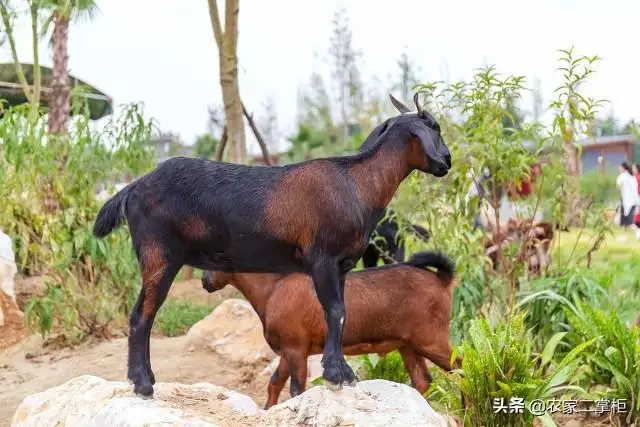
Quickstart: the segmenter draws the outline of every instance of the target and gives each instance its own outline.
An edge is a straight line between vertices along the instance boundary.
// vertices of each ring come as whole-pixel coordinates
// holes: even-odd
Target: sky
[[[373,75],[383,80],[398,72],[396,61],[404,51],[420,68],[419,78],[423,81],[468,79],[477,67],[493,63],[501,73],[525,76],[530,84],[540,78],[544,105],[548,104],[558,83],[557,50],[575,46],[577,53],[602,56],[596,73],[586,90],[588,95],[609,100],[615,116],[624,122],[632,118],[640,119],[639,98],[640,57],[638,53],[640,4],[637,0],[545,0],[529,1],[503,0],[451,0],[438,2],[409,0],[240,0],[238,56],[241,97],[247,108],[258,116],[264,111],[264,105],[271,96],[276,107],[279,129],[284,138],[295,130],[298,89],[307,82],[313,71],[326,72],[328,66],[321,59],[328,49],[334,11],[345,8],[353,35],[353,45],[362,52],[362,72],[365,82],[371,84]],[[69,63],[71,73],[112,96],[116,104],[143,102],[146,116],[154,118],[163,131],[177,133],[185,143],[193,143],[196,137],[207,130],[208,106],[222,104],[218,67],[218,53],[213,34],[206,0],[98,0],[99,10],[92,20],[75,22],[70,28]],[[29,63],[33,58],[30,50],[29,21],[19,22],[17,40],[20,59]],[[47,43],[41,43],[41,63],[51,66],[51,53]],[[258,152],[254,137],[247,131],[250,153]],[[11,59],[6,49],[2,54],[2,63]],[[218,0],[222,21],[224,1]],[[532,110],[525,98],[523,108]]]

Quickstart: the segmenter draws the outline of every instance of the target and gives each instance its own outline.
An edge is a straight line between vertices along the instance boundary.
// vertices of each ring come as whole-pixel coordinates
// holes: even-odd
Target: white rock
[[[193,325],[187,333],[187,350],[192,351],[199,348],[211,349],[229,361],[238,365],[244,365],[273,360],[276,356],[264,339],[262,323],[248,301],[241,299],[227,299],[220,304],[210,315]]]
[[[445,419],[434,411],[416,390],[405,385],[382,380],[363,381],[354,388],[346,387],[336,393],[323,386],[310,388],[304,393],[266,411],[259,408],[248,396],[206,383],[187,385],[172,383],[156,383],[154,399],[142,399],[133,394],[131,385],[125,382],[115,382],[88,375],[75,378],[61,385],[28,397],[18,407],[12,421],[11,427],[127,427],[184,426],[188,427],[241,426],[285,427],[289,426],[310,425],[320,427],[336,426],[389,427],[447,427]]]
[[[6,234],[0,230],[0,289],[7,295],[15,301],[15,295],[14,278],[17,272],[17,269],[15,261],[15,256],[13,250],[11,238]]]
[[[278,425],[344,426],[380,427],[403,426],[447,427],[446,420],[432,409],[423,397],[414,389],[405,385],[383,380],[371,380],[358,383],[356,387],[344,387],[340,392],[334,392],[323,386],[310,388],[304,393],[283,403],[270,408],[268,412],[268,419]]]
[[[11,427],[90,427],[176,426],[205,427],[236,425],[249,425],[256,420],[252,416],[263,412],[248,396],[206,383],[195,384],[190,386],[172,383],[156,383],[154,399],[143,399],[134,395],[130,384],[126,382],[110,382],[98,377],[86,375],[75,378],[59,386],[28,397],[19,406],[12,420]]]

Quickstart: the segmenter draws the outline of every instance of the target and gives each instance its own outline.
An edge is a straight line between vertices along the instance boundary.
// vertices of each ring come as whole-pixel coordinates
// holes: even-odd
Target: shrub
[[[612,174],[600,175],[598,171],[595,170],[584,173],[581,177],[580,181],[581,189],[581,193],[583,197],[591,197],[595,206],[602,207],[611,204],[616,204],[620,197],[619,191],[616,186],[616,175]]]
[[[3,184],[0,188],[0,200],[8,201],[0,205],[0,226],[14,241],[18,268],[23,275],[43,274],[50,278],[45,298],[29,301],[26,311],[29,327],[36,326],[44,336],[58,326],[74,340],[88,335],[109,336],[111,327],[124,321],[123,315],[132,307],[139,281],[137,263],[127,231],[120,229],[103,241],[92,236],[92,226],[100,206],[95,196],[98,184],[110,186],[112,181],[127,175],[137,175],[152,167],[152,149],[147,143],[152,125],[144,121],[140,109],[135,105],[126,108],[108,123],[102,132],[92,132],[88,117],[82,116],[74,118],[69,135],[56,137],[46,134],[46,121],[42,118],[36,122],[28,120],[29,106],[22,106],[8,109],[0,121],[0,169]]]

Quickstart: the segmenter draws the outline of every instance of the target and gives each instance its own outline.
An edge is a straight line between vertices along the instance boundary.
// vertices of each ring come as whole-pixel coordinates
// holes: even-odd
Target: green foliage
[[[409,385],[410,381],[409,375],[405,367],[400,353],[396,350],[382,357],[376,354],[361,355],[353,365],[355,365],[355,370],[359,379],[364,380],[381,379]]]
[[[575,313],[577,304],[586,303],[593,306],[606,307],[611,302],[606,289],[598,281],[593,279],[588,273],[581,269],[575,269],[560,276],[538,278],[531,281],[529,290],[520,293],[518,302],[515,307],[526,312],[525,319],[526,326],[532,333],[533,349],[541,350],[551,337],[558,333],[570,330],[566,313],[570,311]],[[572,347],[561,345],[558,353],[566,354]]]
[[[534,357],[530,341],[530,333],[525,329],[524,316],[518,314],[492,328],[487,320],[483,318],[471,321],[467,340],[462,345],[463,360],[462,371],[457,370],[446,376],[438,376],[426,397],[449,412],[461,412],[462,406],[460,396],[464,397],[466,412],[459,416],[464,419],[465,426],[503,427],[532,425],[534,416],[528,409],[530,402],[536,399],[547,399],[562,393],[581,391],[578,387],[568,385],[580,365],[576,357],[592,344],[593,340],[586,341],[578,345],[561,361],[555,366],[552,375],[545,375],[545,371],[552,362],[555,348],[562,336],[553,337],[540,355]],[[524,398],[524,414],[512,414],[494,411],[494,399],[503,399],[506,404],[513,398]]]
[[[196,139],[195,146],[195,156],[199,158],[208,159],[213,159],[216,153],[219,141],[215,139],[209,134],[205,134],[200,136]]]
[[[569,345],[578,345],[586,340],[596,340],[595,345],[581,355],[581,360],[585,366],[581,371],[580,381],[596,396],[600,398],[617,399],[626,399],[628,412],[625,420],[630,424],[640,421],[640,330],[637,326],[627,327],[615,311],[606,312],[600,311],[586,304],[581,304],[576,312],[568,312],[567,314],[571,328],[566,338]]]
[[[147,144],[151,127],[143,118],[141,110],[135,105],[125,108],[122,114],[111,119],[102,132],[92,132],[88,117],[75,117],[68,136],[54,137],[46,134],[46,123],[41,119],[35,122],[29,120],[30,110],[27,105],[8,110],[0,121],[0,166],[1,174],[0,199],[8,201],[0,206],[0,227],[13,239],[19,271],[25,275],[43,274],[50,278],[47,294],[42,300],[32,301],[26,311],[30,326],[36,325],[44,336],[58,325],[74,339],[89,335],[108,336],[111,324],[120,322],[132,304],[139,277],[138,267],[127,231],[122,228],[101,241],[92,235],[92,226],[101,204],[95,199],[98,182],[111,187],[113,181],[127,175],[140,175],[152,166],[152,155]]]
[[[165,336],[172,337],[183,335],[187,332],[190,327],[207,316],[212,312],[213,307],[199,305],[195,305],[187,301],[183,301],[167,300],[158,313],[154,327],[159,329]]]
[[[620,198],[619,191],[616,186],[616,176],[613,174],[600,175],[599,171],[593,170],[583,174],[580,180],[581,190],[581,194],[583,198],[591,197],[594,204],[599,207],[603,207],[611,204],[615,205]]]

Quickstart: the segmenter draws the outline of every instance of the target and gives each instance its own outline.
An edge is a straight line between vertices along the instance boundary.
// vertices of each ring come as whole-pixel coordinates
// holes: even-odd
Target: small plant
[[[213,307],[207,306],[195,305],[187,301],[183,301],[167,300],[158,313],[154,327],[159,328],[162,333],[168,337],[173,337],[183,335],[187,332],[190,327],[207,316],[213,311]]]
[[[626,421],[630,426],[640,421],[640,329],[634,325],[629,328],[624,324],[615,311],[607,313],[596,309],[586,304],[581,304],[576,312],[567,313],[572,330],[567,334],[567,342],[572,346],[588,340],[595,340],[595,344],[581,355],[581,359],[585,365],[581,372],[580,380],[589,390],[593,394],[601,398],[614,399],[626,399],[628,412],[626,416]]]
[[[483,318],[472,321],[468,333],[469,339],[462,344],[463,359],[462,370],[456,370],[448,375],[439,375],[432,385],[427,398],[451,413],[459,413],[466,426],[503,427],[532,425],[534,417],[528,405],[535,399],[547,399],[562,393],[582,391],[578,388],[567,384],[573,377],[579,366],[577,356],[593,343],[595,339],[580,343],[561,361],[553,367],[553,373],[547,376],[545,372],[552,361],[556,347],[562,336],[552,337],[540,354],[534,357],[530,339],[530,333],[525,329],[524,314],[515,314],[510,319],[492,328],[487,320]],[[513,399],[522,399],[523,413],[519,414],[498,411],[494,409],[495,398],[507,403]],[[547,413],[541,417],[547,422],[552,422]],[[465,410],[464,412],[460,396],[464,396]]]
[[[357,360],[354,364],[356,368],[356,373],[360,380],[382,379],[408,385],[410,384],[410,379],[405,367],[400,353],[396,350],[382,357],[376,354],[370,354],[358,356]]]

